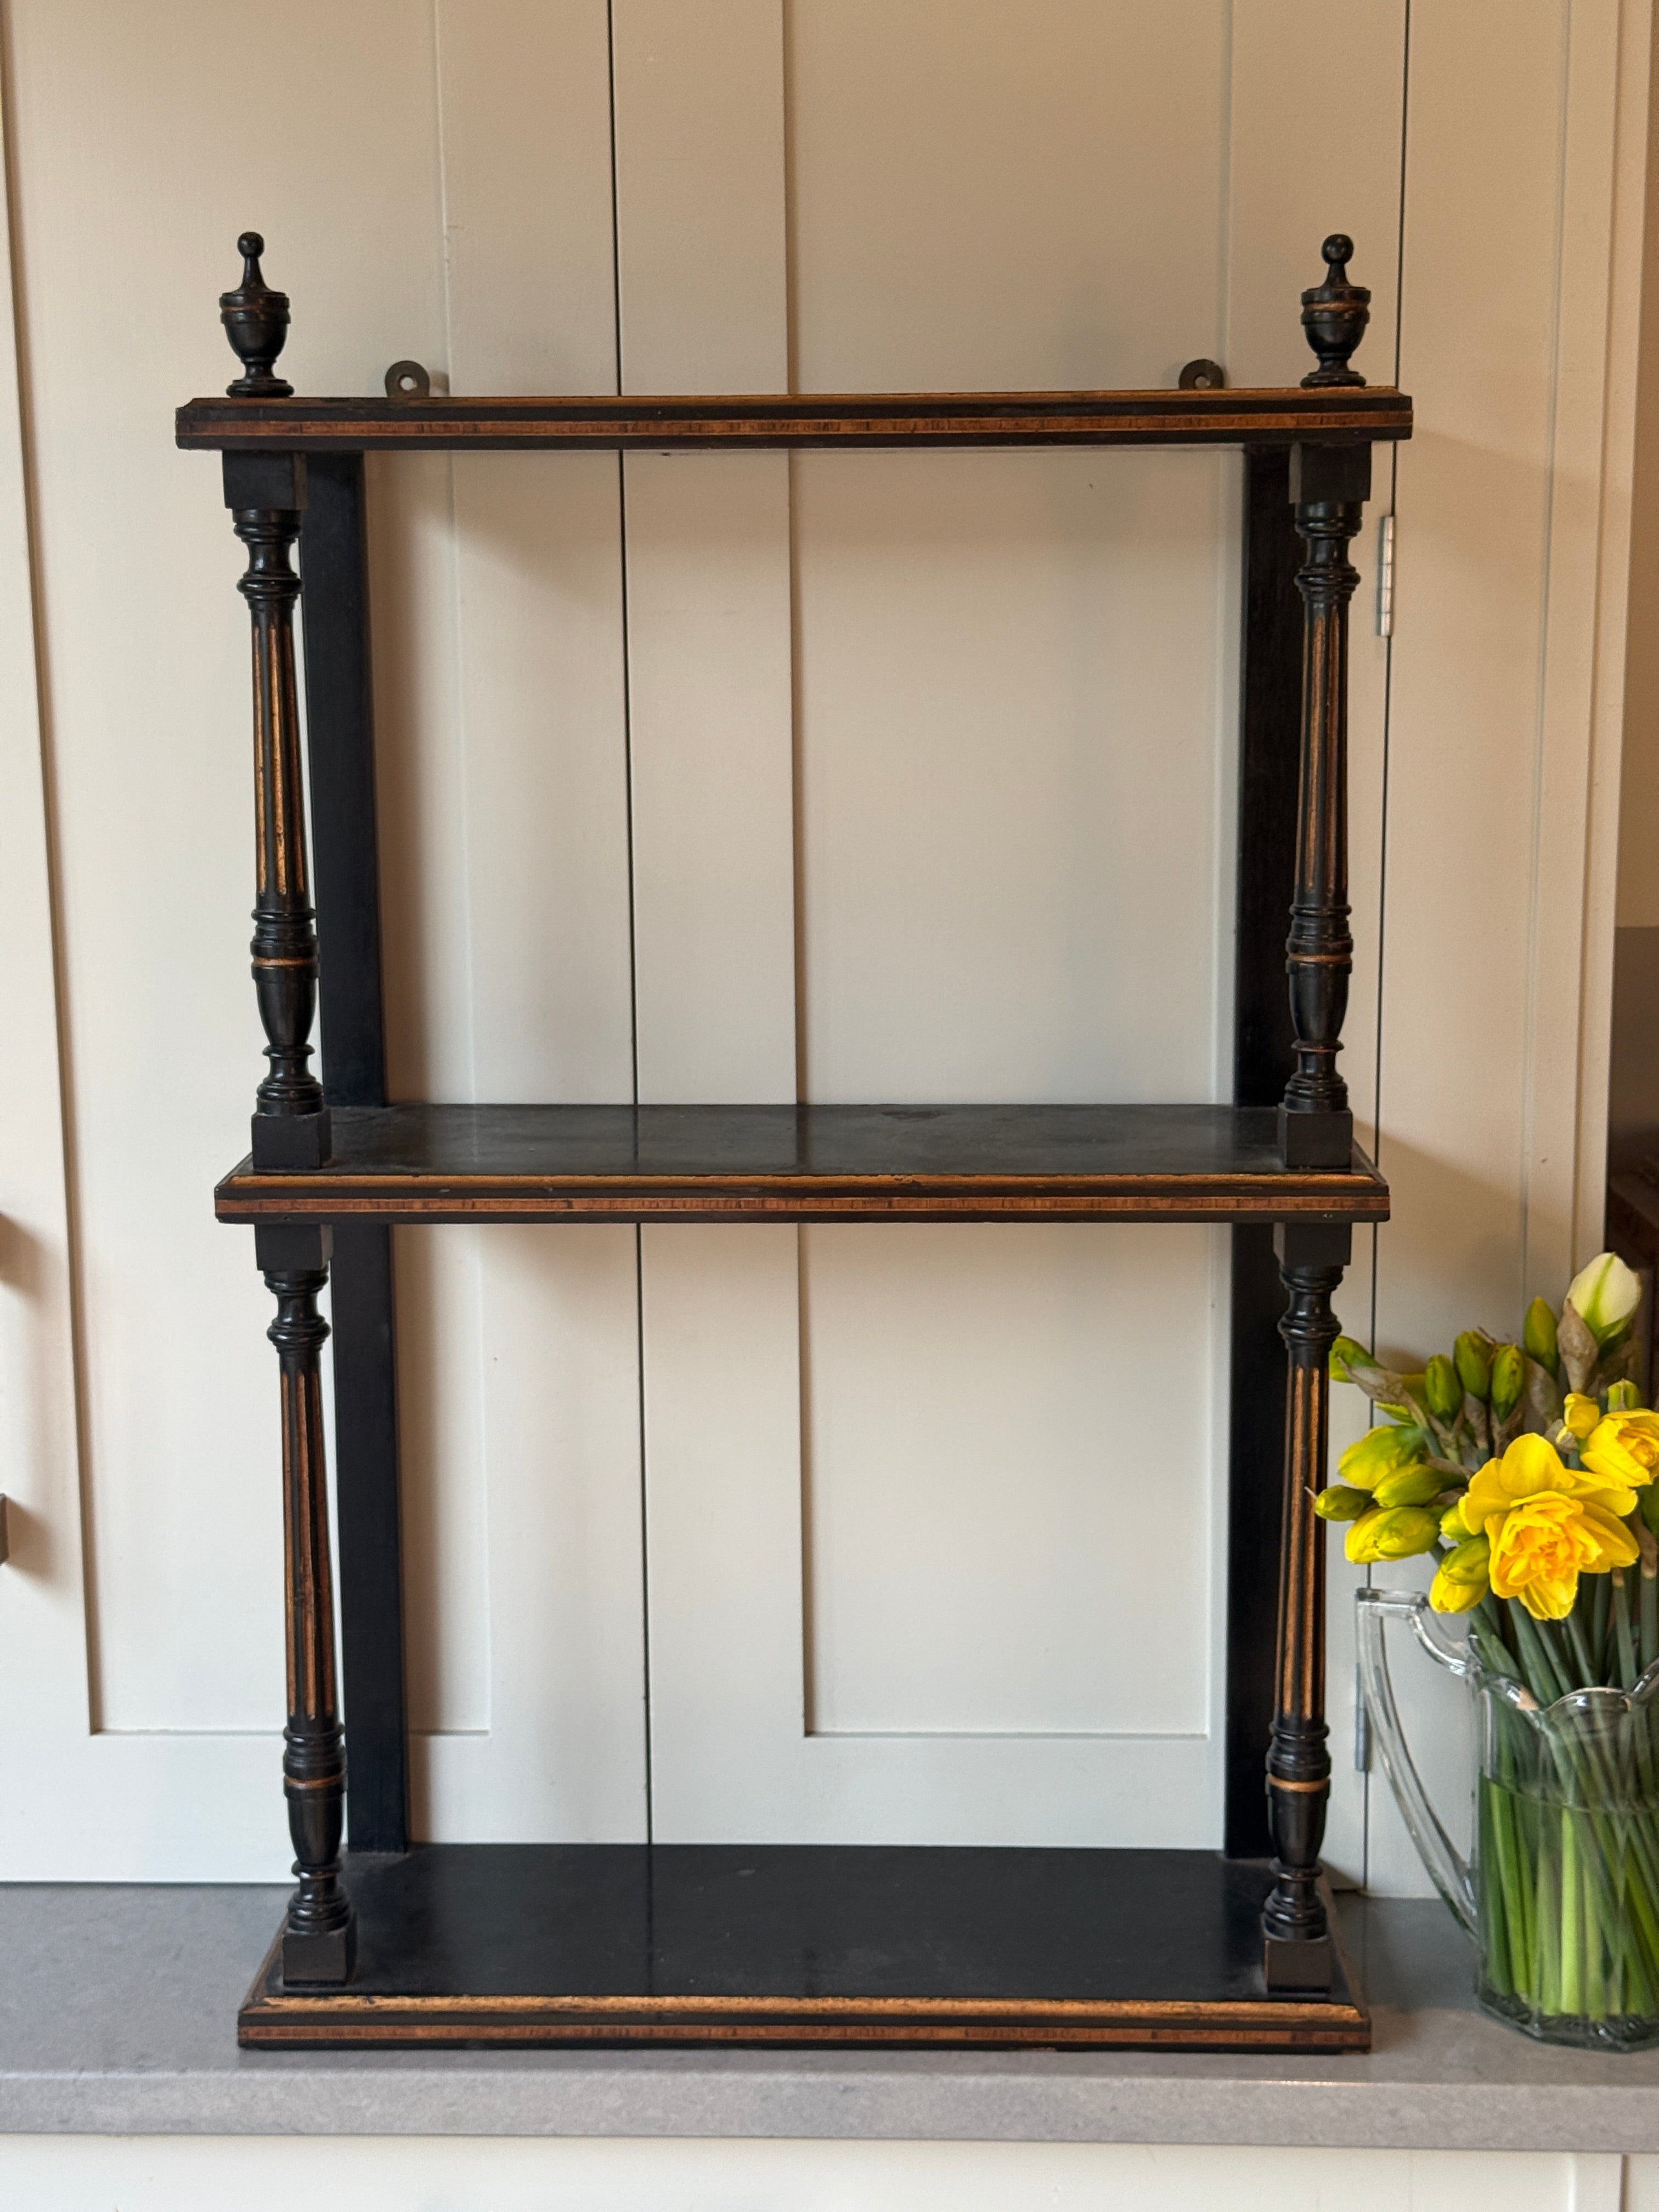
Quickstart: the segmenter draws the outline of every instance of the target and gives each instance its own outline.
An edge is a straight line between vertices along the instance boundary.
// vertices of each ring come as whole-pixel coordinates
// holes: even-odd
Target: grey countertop
[[[1439,1904],[1344,1899],[1345,1929],[1375,2015],[1370,2055],[1292,2058],[1163,2053],[988,2053],[465,2051],[239,2052],[234,2013],[276,1925],[284,1892],[270,1887],[0,1887],[0,2132],[860,2138],[1636,2151],[1659,2151],[1659,2051],[1621,2059],[1538,2045],[1487,2021],[1473,2009],[1469,1947]]]

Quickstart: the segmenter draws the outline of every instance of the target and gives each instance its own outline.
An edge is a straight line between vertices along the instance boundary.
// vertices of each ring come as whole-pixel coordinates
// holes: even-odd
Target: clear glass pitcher
[[[1478,2002],[1489,2014],[1540,2039],[1602,2050],[1634,2050],[1659,2045],[1659,1663],[1628,1692],[1599,1686],[1571,1693],[1543,1709],[1520,1681],[1488,1671],[1473,1649],[1444,1638],[1423,1594],[1366,1589],[1358,1594],[1359,1664],[1376,1748],[1425,1869],[1478,1948]],[[1428,1799],[1404,1738],[1389,1671],[1383,1631],[1389,1618],[1407,1621],[1429,1656],[1467,1681],[1476,1702],[1479,1736],[1473,1866],[1458,1856]]]

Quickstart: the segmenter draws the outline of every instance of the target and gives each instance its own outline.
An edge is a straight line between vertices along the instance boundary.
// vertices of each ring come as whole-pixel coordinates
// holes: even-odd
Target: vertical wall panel
[[[637,455],[625,459],[639,1096],[648,1101],[792,1101],[796,1097],[787,457]],[[787,388],[781,0],[718,0],[691,11],[655,0],[617,0],[614,7],[618,273],[623,391],[773,392]]]
[[[1615,89],[1608,9],[1580,10],[1543,0],[1500,12],[1416,0],[1413,9],[1401,379],[1418,401],[1418,435],[1401,453],[1382,1069],[1382,1162],[1395,1191],[1395,1218],[1379,1242],[1377,1338],[1384,1353],[1427,1353],[1474,1322],[1509,1335],[1535,1291],[1559,1300],[1571,1261],[1583,914],[1584,787],[1593,700],[1594,592],[1580,589],[1596,532],[1583,533],[1585,395],[1564,372],[1575,338],[1606,347],[1610,209],[1606,164]],[[1455,1814],[1468,1801],[1462,1696],[1402,1654],[1399,1673],[1417,1689],[1413,1723],[1431,1784]],[[1372,1790],[1371,1886],[1421,1893],[1427,1884],[1382,1788]],[[1566,220],[1586,191],[1573,146],[1598,170],[1599,236]],[[1468,239],[1504,276],[1472,307],[1464,293]],[[1562,721],[1570,724],[1571,775],[1561,772]],[[1570,981],[1559,981],[1565,937]]]
[[[419,1330],[422,1295],[437,1299],[452,1326],[429,1330],[433,1359],[402,1362],[404,1420],[418,1495],[433,1501],[431,1549],[410,1547],[411,1651],[437,1626],[427,1741],[414,1760],[416,1832],[459,1838],[629,1838],[643,1832],[645,1792],[638,1479],[637,1313],[633,1237],[620,1229],[574,1237],[497,1228],[402,1237],[399,1327]],[[606,455],[445,457],[447,603],[422,622],[393,607],[385,656],[443,670],[442,710],[428,718],[428,769],[442,779],[426,808],[449,896],[441,912],[447,957],[464,969],[465,988],[432,1036],[428,1074],[400,1095],[523,1101],[605,1100],[632,1095],[632,1036],[620,517],[615,464]],[[437,53],[449,379],[457,392],[614,389],[616,353],[606,11],[600,0],[493,1],[438,9]]]
[[[1102,1315],[1137,1293],[1154,1304],[1188,1374],[1209,1375],[1215,1322],[1212,1239],[1077,1230],[1019,1247],[986,1230],[801,1234],[803,1407],[760,1383],[756,1300],[709,1240],[647,1234],[645,1326],[656,1832],[1030,1837],[1206,1840],[1213,1453],[1206,1383],[1186,1384],[1182,1463],[1194,1493],[1177,1540],[1180,1659],[1167,1667],[1098,1616],[1051,1638],[1038,1625],[1077,1600],[1060,1564],[1080,1512],[1109,1512],[1119,1467],[1103,1409],[1123,1398],[1135,1358],[1108,1328],[1054,1331],[1055,1304]],[[1219,680],[1228,613],[1217,563],[1227,465],[1210,456],[797,456],[793,477],[800,1085],[809,1098],[1215,1096],[1220,979],[1213,824],[1234,708]],[[1173,64],[1144,17],[1057,6],[1015,23],[994,11],[804,6],[786,16],[793,375],[800,389],[1170,380],[1181,358],[1218,343],[1224,44],[1213,12]],[[994,1630],[967,1553],[965,1498],[1022,1498],[1026,1567],[995,1580]],[[651,1096],[642,802],[649,769],[634,691],[641,1086]],[[700,179],[679,177],[684,203],[725,240],[726,137],[708,121]],[[617,40],[625,373],[632,289],[627,82]],[[1121,205],[1156,176],[1165,237],[1160,269]],[[725,12],[685,82],[745,66]],[[1192,876],[1191,901],[1157,900],[1160,826]],[[712,1482],[750,1501],[740,1547],[716,1541]],[[994,1657],[1023,1643],[1027,1674],[1014,1727]],[[769,1344],[789,1279],[781,1251],[768,1257]],[[1115,1733],[1141,1687],[1164,1734]],[[874,1362],[869,1331],[902,1284],[902,1309]],[[881,1565],[861,1564],[874,1509],[891,1541]],[[960,1385],[970,1370],[988,1396],[964,1424]],[[1042,141],[1042,169],[1010,167],[1007,148]],[[1021,1418],[1045,1389],[1053,1401],[1039,1437]],[[630,595],[630,660],[640,667],[645,622]],[[772,1688],[736,1695],[739,1660]],[[1171,363],[1162,354],[1185,317],[1193,332]],[[1103,1734],[1062,1739],[1085,1711]],[[1093,1655],[1079,1683],[1073,1633]]]
[[[265,1293],[253,1269],[251,1238],[213,1224],[210,1184],[244,1146],[261,1043],[245,952],[252,890],[246,612],[234,587],[243,562],[223,511],[216,460],[174,451],[171,410],[189,392],[222,387],[234,367],[217,323],[216,296],[236,276],[235,235],[252,220],[268,234],[267,271],[296,301],[285,367],[312,389],[373,389],[384,354],[432,347],[440,332],[431,60],[426,11],[409,0],[369,0],[349,16],[301,4],[274,42],[264,14],[231,0],[204,42],[193,0],[140,11],[94,3],[64,12],[27,3],[9,11],[24,337],[55,828],[72,1176],[79,1224],[87,1483],[100,1720],[112,1730],[277,1729],[283,1710],[276,1394]],[[263,101],[306,118],[311,157],[248,172],[246,70],[258,55]],[[112,376],[106,345],[88,343],[88,272],[97,271],[100,328],[145,334],[128,374]],[[143,207],[143,251],[116,251]],[[158,68],[161,52],[194,57],[188,69]]]

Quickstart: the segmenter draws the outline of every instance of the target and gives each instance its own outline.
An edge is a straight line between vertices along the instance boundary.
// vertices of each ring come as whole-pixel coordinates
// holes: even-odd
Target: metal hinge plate
[[[1385,639],[1392,636],[1394,625],[1394,586],[1395,518],[1392,512],[1380,518],[1379,532],[1376,627],[1377,635]]]

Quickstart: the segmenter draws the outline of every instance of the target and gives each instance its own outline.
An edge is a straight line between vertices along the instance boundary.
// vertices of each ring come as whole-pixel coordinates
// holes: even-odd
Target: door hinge
[[[1392,636],[1394,623],[1394,586],[1395,518],[1392,512],[1381,517],[1379,526],[1376,634],[1385,639]]]

